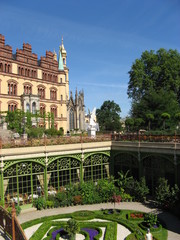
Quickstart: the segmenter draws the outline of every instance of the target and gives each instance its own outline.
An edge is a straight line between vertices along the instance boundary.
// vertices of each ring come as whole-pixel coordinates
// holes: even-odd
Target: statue
[[[95,123],[96,115],[96,109],[95,107],[90,115],[90,127],[92,127],[96,126],[96,121]]]
[[[96,108],[94,108],[90,115],[90,120],[88,128],[88,136],[92,137],[90,138],[95,138],[96,136],[96,130],[97,132],[96,125]]]

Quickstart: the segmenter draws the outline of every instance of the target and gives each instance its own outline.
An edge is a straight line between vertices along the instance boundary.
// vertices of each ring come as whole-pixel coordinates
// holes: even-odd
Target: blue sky
[[[128,115],[130,109],[131,101],[127,96],[127,90],[129,78],[128,72],[136,58],[140,57],[142,52],[146,50],[157,50],[160,48],[180,50],[180,0],[93,0],[89,1],[81,0],[33,0],[29,1],[13,0],[0,0],[0,33],[4,35],[6,40],[6,44],[11,45],[15,53],[16,48],[22,48],[23,42],[31,44],[33,52],[38,54],[38,58],[45,55],[46,50],[58,52],[59,44],[60,46],[62,35],[64,39],[64,45],[67,52],[67,64],[70,70],[69,74],[70,80],[70,89],[74,95],[76,88],[79,90],[84,89],[86,110],[100,107],[105,100],[114,100],[121,108],[121,117]]]

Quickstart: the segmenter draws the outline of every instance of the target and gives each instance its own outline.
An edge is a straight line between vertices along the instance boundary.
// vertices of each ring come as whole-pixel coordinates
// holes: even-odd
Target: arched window
[[[17,83],[14,81],[9,81],[8,84],[8,95],[17,95]]]
[[[38,87],[38,95],[39,95],[41,99],[45,99],[45,87],[41,85],[39,86]]]
[[[46,106],[44,104],[40,104],[40,115],[43,116],[46,111]]]
[[[54,114],[54,117],[57,117],[57,107],[58,106],[55,105],[51,106],[51,113]]]
[[[36,103],[34,101],[32,104],[32,114],[35,114],[36,112]]]
[[[24,86],[24,94],[28,94],[28,95],[32,93],[32,87],[29,83],[25,83]]]
[[[17,103],[15,102],[8,102],[8,111],[14,112],[13,111],[17,110]]]
[[[51,88],[50,91],[50,99],[53,100],[57,100],[57,90],[55,88]]]
[[[70,114],[69,118],[70,130],[74,129],[74,112],[71,108],[70,110]]]
[[[30,107],[29,103],[26,103],[26,112],[30,112]]]
[[[11,67],[9,63],[8,66],[8,70],[7,68],[8,73],[10,73]]]

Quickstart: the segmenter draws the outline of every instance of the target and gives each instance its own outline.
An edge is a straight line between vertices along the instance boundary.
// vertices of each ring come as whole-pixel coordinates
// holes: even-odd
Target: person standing
[[[150,229],[147,229],[147,234],[146,232],[145,239],[148,240],[153,240],[152,234],[150,233]]]

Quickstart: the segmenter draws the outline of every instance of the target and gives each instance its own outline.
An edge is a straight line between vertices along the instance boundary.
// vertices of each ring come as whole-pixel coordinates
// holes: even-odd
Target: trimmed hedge
[[[139,221],[128,220],[127,217],[130,213],[134,213],[134,211],[126,210],[121,210],[119,214],[104,214],[104,210],[98,211],[80,211],[70,214],[65,214],[41,218],[22,224],[23,229],[27,228],[38,223],[42,223],[39,229],[35,232],[31,238],[31,240],[37,240],[42,239],[47,231],[49,230],[52,225],[54,230],[55,229],[65,226],[67,222],[63,221],[53,221],[57,219],[68,218],[77,218],[79,222],[81,229],[82,227],[98,229],[99,233],[96,237],[97,240],[102,234],[100,227],[106,227],[106,230],[104,240],[117,240],[117,224],[121,224],[127,228],[132,232],[127,239],[131,240],[135,239],[139,240],[144,238],[147,228],[142,228],[138,225]],[[166,235],[167,231],[161,226],[160,230],[153,233],[157,237],[153,239],[163,240],[167,239]],[[94,218],[98,218],[106,220],[112,222],[85,222],[85,220],[89,220]],[[49,240],[48,235],[46,240]],[[88,240],[88,238],[85,239]]]
[[[93,211],[84,210],[86,211],[81,210],[83,211],[78,211],[73,213],[72,215],[72,219],[73,218],[77,220],[81,220],[79,221],[84,220],[90,220],[95,218],[95,215]]]
[[[151,232],[157,232],[162,230],[162,225],[161,224],[157,224],[159,225],[158,228],[151,227],[149,228]],[[139,224],[140,227],[145,231],[146,231],[148,227],[143,225],[143,222]]]

